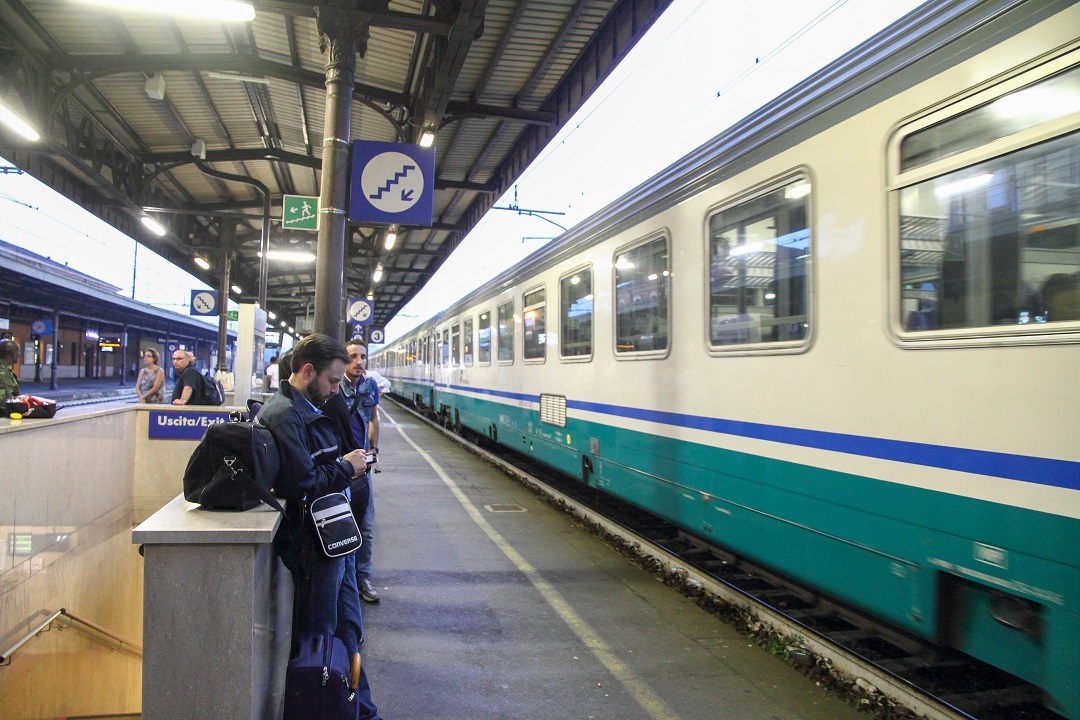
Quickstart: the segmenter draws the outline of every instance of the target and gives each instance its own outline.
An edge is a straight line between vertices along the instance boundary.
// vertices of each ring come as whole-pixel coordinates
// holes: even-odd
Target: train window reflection
[[[461,336],[460,325],[455,323],[452,327],[451,336],[451,355],[450,366],[456,366],[460,364]]]
[[[513,350],[514,326],[514,303],[511,301],[498,306],[497,310],[498,354],[498,361],[508,363],[513,362],[514,357]]]
[[[545,358],[546,339],[545,328],[546,312],[545,289],[542,287],[534,291],[525,294],[523,298],[523,357],[527,360],[541,360]]]
[[[592,355],[592,323],[593,315],[592,272],[591,268],[583,268],[560,280],[560,306],[561,318],[560,353],[562,357],[583,357]]]
[[[901,143],[900,158],[902,172],[973,149],[1080,111],[1080,66],[1002,96],[988,103],[908,135]]]
[[[491,360],[491,318],[489,312],[482,312],[479,317],[478,322],[478,359],[481,364],[490,364]]]
[[[670,278],[668,240],[663,236],[617,254],[614,262],[616,313],[616,354],[667,350],[668,345]]]
[[[905,330],[913,332],[1009,325],[1029,325],[1080,320],[1080,133],[1074,133],[904,188],[900,192],[900,322]]]
[[[802,341],[808,336],[810,292],[808,278],[811,239],[808,221],[809,182],[799,180],[761,196],[717,212],[709,218],[709,338],[713,346]]]

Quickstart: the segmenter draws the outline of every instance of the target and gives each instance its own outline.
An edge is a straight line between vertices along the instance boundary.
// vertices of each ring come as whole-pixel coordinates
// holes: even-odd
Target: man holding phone
[[[374,496],[371,485],[371,470],[378,460],[379,416],[378,412],[379,390],[376,380],[367,375],[368,348],[365,342],[355,339],[345,345],[349,359],[345,369],[345,375],[340,386],[340,393],[349,409],[349,425],[357,446],[366,450],[368,471],[354,482],[354,487],[362,483],[366,484],[366,493],[358,486],[352,494],[358,501],[366,496],[367,500],[365,507],[353,506],[353,514],[357,518],[363,543],[356,553],[356,580],[361,599],[370,603],[379,602],[380,597],[371,580],[372,562],[374,507]]]

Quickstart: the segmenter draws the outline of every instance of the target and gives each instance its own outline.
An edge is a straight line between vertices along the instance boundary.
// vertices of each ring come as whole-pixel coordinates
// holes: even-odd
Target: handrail
[[[68,621],[66,627],[82,626],[78,629],[86,628],[117,643],[113,650],[126,649],[141,656],[142,652],[141,646],[131,642],[93,623],[75,615],[62,608],[52,612],[32,630],[17,641],[9,648],[0,655],[0,666],[9,665],[11,656],[33,637],[45,630],[55,621],[62,616]]]

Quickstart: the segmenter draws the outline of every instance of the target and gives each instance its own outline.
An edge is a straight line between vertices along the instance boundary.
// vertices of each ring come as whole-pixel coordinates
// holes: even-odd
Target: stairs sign
[[[283,195],[283,206],[282,225],[283,229],[318,231],[318,218],[319,198],[310,196]]]
[[[354,140],[352,150],[351,177],[349,208],[349,220],[353,222],[388,224],[394,223],[427,227],[432,225],[435,160],[435,147],[423,148],[418,145]]]

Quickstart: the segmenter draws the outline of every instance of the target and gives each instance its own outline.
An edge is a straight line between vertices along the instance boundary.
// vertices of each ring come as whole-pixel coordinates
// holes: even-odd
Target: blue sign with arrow
[[[430,226],[432,222],[435,164],[435,149],[406,144],[368,141],[353,141],[349,209],[349,220],[355,222]]]

